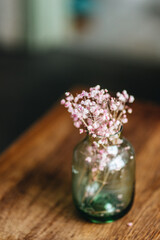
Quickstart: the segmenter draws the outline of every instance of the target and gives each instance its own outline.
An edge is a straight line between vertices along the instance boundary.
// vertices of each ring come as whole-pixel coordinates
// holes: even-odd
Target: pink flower
[[[81,126],[81,121],[76,121],[75,123],[74,121],[74,125],[77,129],[78,128]]]
[[[132,114],[130,113],[132,113],[132,109],[130,107],[128,110],[128,113]]]
[[[95,138],[100,136],[103,138],[99,142],[97,146],[104,144],[108,144],[108,139],[112,140],[114,135],[120,128],[120,126],[128,122],[126,114],[128,113],[132,113],[132,109],[126,104],[134,102],[134,97],[129,95],[126,90],[121,91],[123,93],[117,92],[116,97],[111,97],[107,89],[100,89],[99,85],[90,88],[88,92],[83,90],[80,94],[77,94],[75,98],[71,93],[65,92],[66,98],[61,100],[61,104],[65,106],[73,119],[74,126],[81,129],[79,131],[81,135],[83,132],[87,132]]]
[[[88,127],[88,130],[92,130],[92,126],[90,124]]]
[[[123,90],[122,92],[125,98],[128,99],[129,97],[129,96],[126,90]]]
[[[65,94],[66,96],[70,96],[68,95],[71,93],[67,92]]]
[[[134,96],[131,95],[129,98],[129,103],[133,103],[135,99]]]
[[[62,106],[64,103],[65,105],[65,100],[63,98],[61,101]]]
[[[127,225],[128,226],[130,227],[134,224],[132,222],[128,222]]]
[[[122,118],[122,123],[127,123],[128,121],[127,117],[126,119],[125,117],[123,120]]]
[[[83,129],[79,129],[80,134],[81,134],[85,131]]]

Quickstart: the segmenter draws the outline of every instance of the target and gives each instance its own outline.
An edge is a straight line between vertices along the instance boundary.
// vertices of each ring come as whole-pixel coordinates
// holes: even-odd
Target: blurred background
[[[160,0],[154,0],[68,0],[0,0],[0,108],[1,112],[0,117],[0,151],[2,151],[27,128],[47,111],[61,96],[65,91],[76,85],[80,85],[93,86],[98,84],[112,91],[127,89],[129,93],[144,101],[160,102],[159,86],[160,78]]]

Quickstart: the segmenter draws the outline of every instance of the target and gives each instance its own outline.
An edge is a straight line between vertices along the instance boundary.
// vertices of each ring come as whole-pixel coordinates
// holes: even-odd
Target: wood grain
[[[152,239],[160,240],[160,107],[150,103],[137,102],[134,106],[134,112],[124,130],[124,134],[132,143],[136,152],[136,193],[134,203],[132,208],[128,214],[116,222],[108,224],[95,224],[88,222],[79,216],[74,207],[71,194],[71,164],[73,148],[82,136],[79,135],[77,130],[72,126],[72,122],[69,115],[63,107],[58,104],[52,108],[49,112],[26,132],[11,146],[1,155],[0,160],[0,240],[66,240],[70,239],[77,240],[150,240]],[[127,222],[134,222],[132,227],[127,226]]]

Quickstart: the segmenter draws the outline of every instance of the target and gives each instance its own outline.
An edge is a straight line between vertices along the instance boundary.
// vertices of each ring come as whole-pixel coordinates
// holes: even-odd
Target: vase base
[[[110,223],[115,221],[119,219],[124,216],[124,215],[128,213],[132,206],[133,204],[134,196],[133,194],[132,200],[129,205],[125,209],[120,212],[115,214],[116,215],[105,216],[101,217],[103,216],[97,216],[91,215],[78,208],[76,205],[76,207],[81,216],[88,220],[89,221],[93,223]]]

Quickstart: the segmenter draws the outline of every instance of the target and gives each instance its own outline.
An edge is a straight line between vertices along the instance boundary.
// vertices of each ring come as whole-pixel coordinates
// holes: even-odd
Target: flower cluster
[[[117,92],[116,97],[113,97],[109,94],[107,89],[100,89],[99,84],[95,87],[90,88],[88,92],[84,90],[79,94],[74,97],[71,93],[65,92],[66,98],[61,100],[61,104],[63,104],[68,110],[72,117],[74,122],[74,126],[79,129],[80,134],[86,132],[94,138],[99,138],[98,143],[96,140],[94,144],[105,144],[114,137],[115,138],[120,129],[122,125],[128,122],[127,113],[132,113],[132,109],[128,105],[128,103],[132,103],[134,101],[134,97],[128,94],[126,90],[123,90],[122,93]]]

